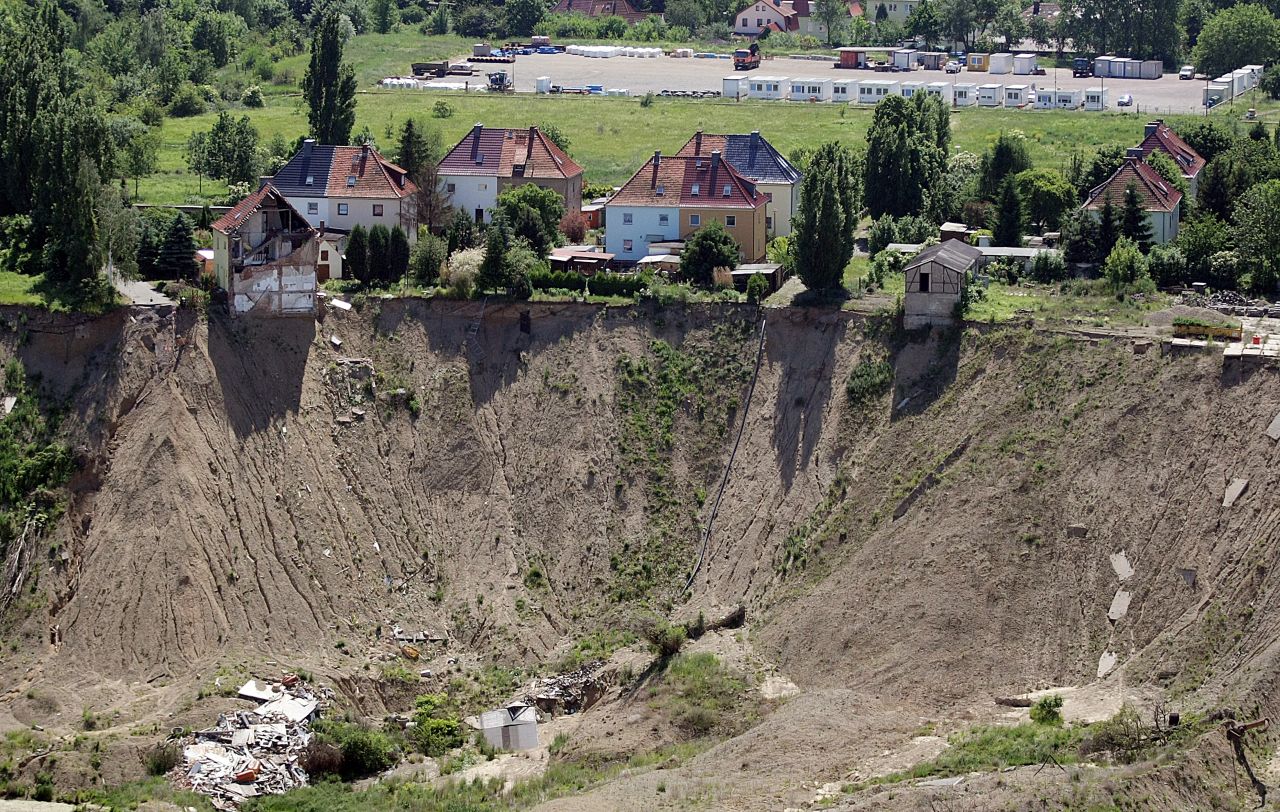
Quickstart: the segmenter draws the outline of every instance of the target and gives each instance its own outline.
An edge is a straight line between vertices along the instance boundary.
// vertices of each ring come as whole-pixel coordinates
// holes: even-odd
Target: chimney
[[[1039,16],[1040,12],[1040,0],[1034,0],[1032,8],[1033,16]]]
[[[661,158],[660,150],[655,150],[653,157],[653,171],[651,181],[651,188],[656,188]]]
[[[1150,137],[1156,133],[1162,124],[1162,120],[1157,120],[1148,123],[1145,125],[1144,138]]]
[[[1137,161],[1142,161],[1144,157],[1144,153],[1142,147],[1129,147],[1126,152],[1126,160]]]
[[[711,163],[709,184],[711,188],[710,194],[714,196],[718,193],[717,177],[721,159],[721,153],[718,149],[711,152]]]
[[[472,139],[471,158],[473,162],[477,161],[479,153],[480,139],[483,128],[482,123],[476,123],[473,127],[472,133],[473,137]]]
[[[537,130],[536,126],[530,126],[527,146],[526,151],[526,163],[531,161],[534,141],[537,134]]]
[[[694,155],[698,157],[701,153],[701,149],[703,136],[703,131],[700,127],[696,132],[695,137],[695,146]]]
[[[308,138],[303,141],[301,153],[304,158],[309,158],[311,155],[316,142],[314,138]]]

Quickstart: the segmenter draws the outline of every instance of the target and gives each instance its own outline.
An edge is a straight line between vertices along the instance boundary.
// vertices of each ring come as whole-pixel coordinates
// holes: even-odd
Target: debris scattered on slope
[[[206,795],[217,810],[234,810],[247,798],[270,794],[280,794],[308,784],[308,776],[298,763],[312,736],[308,724],[325,709],[333,694],[326,689],[314,690],[295,675],[289,674],[276,684],[251,680],[239,689],[239,696],[262,702],[256,709],[220,715],[216,727],[198,731],[183,740],[183,765],[173,773],[176,785]]]
[[[604,661],[598,660],[586,664],[572,671],[540,679],[533,683],[523,699],[546,714],[573,714],[591,707],[603,694],[607,686],[597,673]]]
[[[1224,496],[1222,507],[1229,508],[1240,498],[1248,487],[1249,481],[1243,478],[1233,478],[1227,487]]]

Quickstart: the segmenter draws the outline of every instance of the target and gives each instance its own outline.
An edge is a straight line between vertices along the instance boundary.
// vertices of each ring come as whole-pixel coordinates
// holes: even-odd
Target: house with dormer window
[[[490,128],[477,123],[440,162],[437,172],[441,189],[451,205],[480,222],[490,222],[498,196],[502,191],[531,183],[557,192],[564,201],[566,211],[580,211],[582,203],[583,169],[536,127],[522,128]]]

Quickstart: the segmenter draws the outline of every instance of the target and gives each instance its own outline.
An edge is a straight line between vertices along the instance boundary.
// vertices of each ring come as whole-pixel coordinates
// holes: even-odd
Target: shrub
[[[449,105],[447,101],[441,100],[437,100],[432,107],[432,113],[433,117],[442,119],[451,117],[453,114],[453,108]]]
[[[1151,250],[1148,256],[1148,271],[1155,283],[1160,286],[1172,285],[1182,280],[1186,276],[1187,265],[1185,257],[1180,249],[1171,245],[1156,245]]]
[[[245,107],[254,108],[260,108],[264,106],[264,100],[262,92],[258,85],[251,85],[244,90],[240,98],[241,102]]]
[[[1030,710],[1030,719],[1037,724],[1058,726],[1062,724],[1063,720],[1061,709],[1064,703],[1062,696],[1057,694],[1052,694],[1037,700]]]
[[[586,220],[580,211],[571,210],[562,217],[559,224],[559,230],[571,244],[579,244],[585,239],[586,231]]]
[[[670,658],[677,654],[686,641],[687,637],[686,629],[681,625],[669,623],[661,619],[656,619],[655,623],[646,632],[645,636],[658,656],[664,658]]]
[[[649,91],[640,99],[640,106],[643,108],[647,108],[652,107],[655,97],[654,92]]]
[[[340,749],[342,756],[342,765],[339,773],[344,779],[352,780],[377,774],[393,766],[398,760],[396,747],[384,733],[348,725],[341,735]]]
[[[169,105],[169,114],[174,117],[188,117],[202,114],[205,110],[205,101],[199,90],[189,82],[184,82],[175,93]]]
[[[846,395],[851,405],[860,406],[880,397],[890,390],[893,380],[893,365],[886,359],[875,360],[865,359],[858,364],[851,373],[846,386]]]
[[[678,724],[697,736],[704,736],[721,726],[724,720],[737,717],[729,713],[746,687],[743,681],[736,673],[725,667],[715,655],[708,653],[682,654],[670,661],[663,680],[674,694],[665,703],[672,711]]]
[[[1060,251],[1046,251],[1036,255],[1033,260],[1030,273],[1030,277],[1035,281],[1045,283],[1061,281],[1066,279],[1068,274],[1066,263]]]
[[[311,776],[315,778],[340,775],[343,763],[342,751],[337,747],[329,743],[313,740],[302,754],[299,765]]]
[[[427,756],[438,757],[462,745],[463,741],[461,723],[455,718],[429,718],[416,722],[409,732],[409,737],[416,749]]]
[[[418,239],[410,254],[409,271],[412,277],[420,284],[425,285],[434,284],[440,276],[442,269],[447,258],[447,245],[444,240],[433,235],[424,226],[419,228]]]
[[[180,754],[179,748],[175,745],[169,744],[165,745],[158,745],[145,752],[144,761],[148,775],[155,776],[165,775],[177,766]]]
[[[746,291],[748,301],[752,303],[759,303],[768,295],[769,289],[769,284],[766,278],[761,273],[755,273],[748,280]]]

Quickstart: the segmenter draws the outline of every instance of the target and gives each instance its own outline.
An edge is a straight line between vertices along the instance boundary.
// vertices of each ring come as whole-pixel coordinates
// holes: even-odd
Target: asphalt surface
[[[176,305],[175,301],[158,292],[147,282],[136,280],[125,280],[117,279],[114,284],[118,292],[132,304],[144,306],[155,306]],[[0,808],[0,812],[4,809]]]

